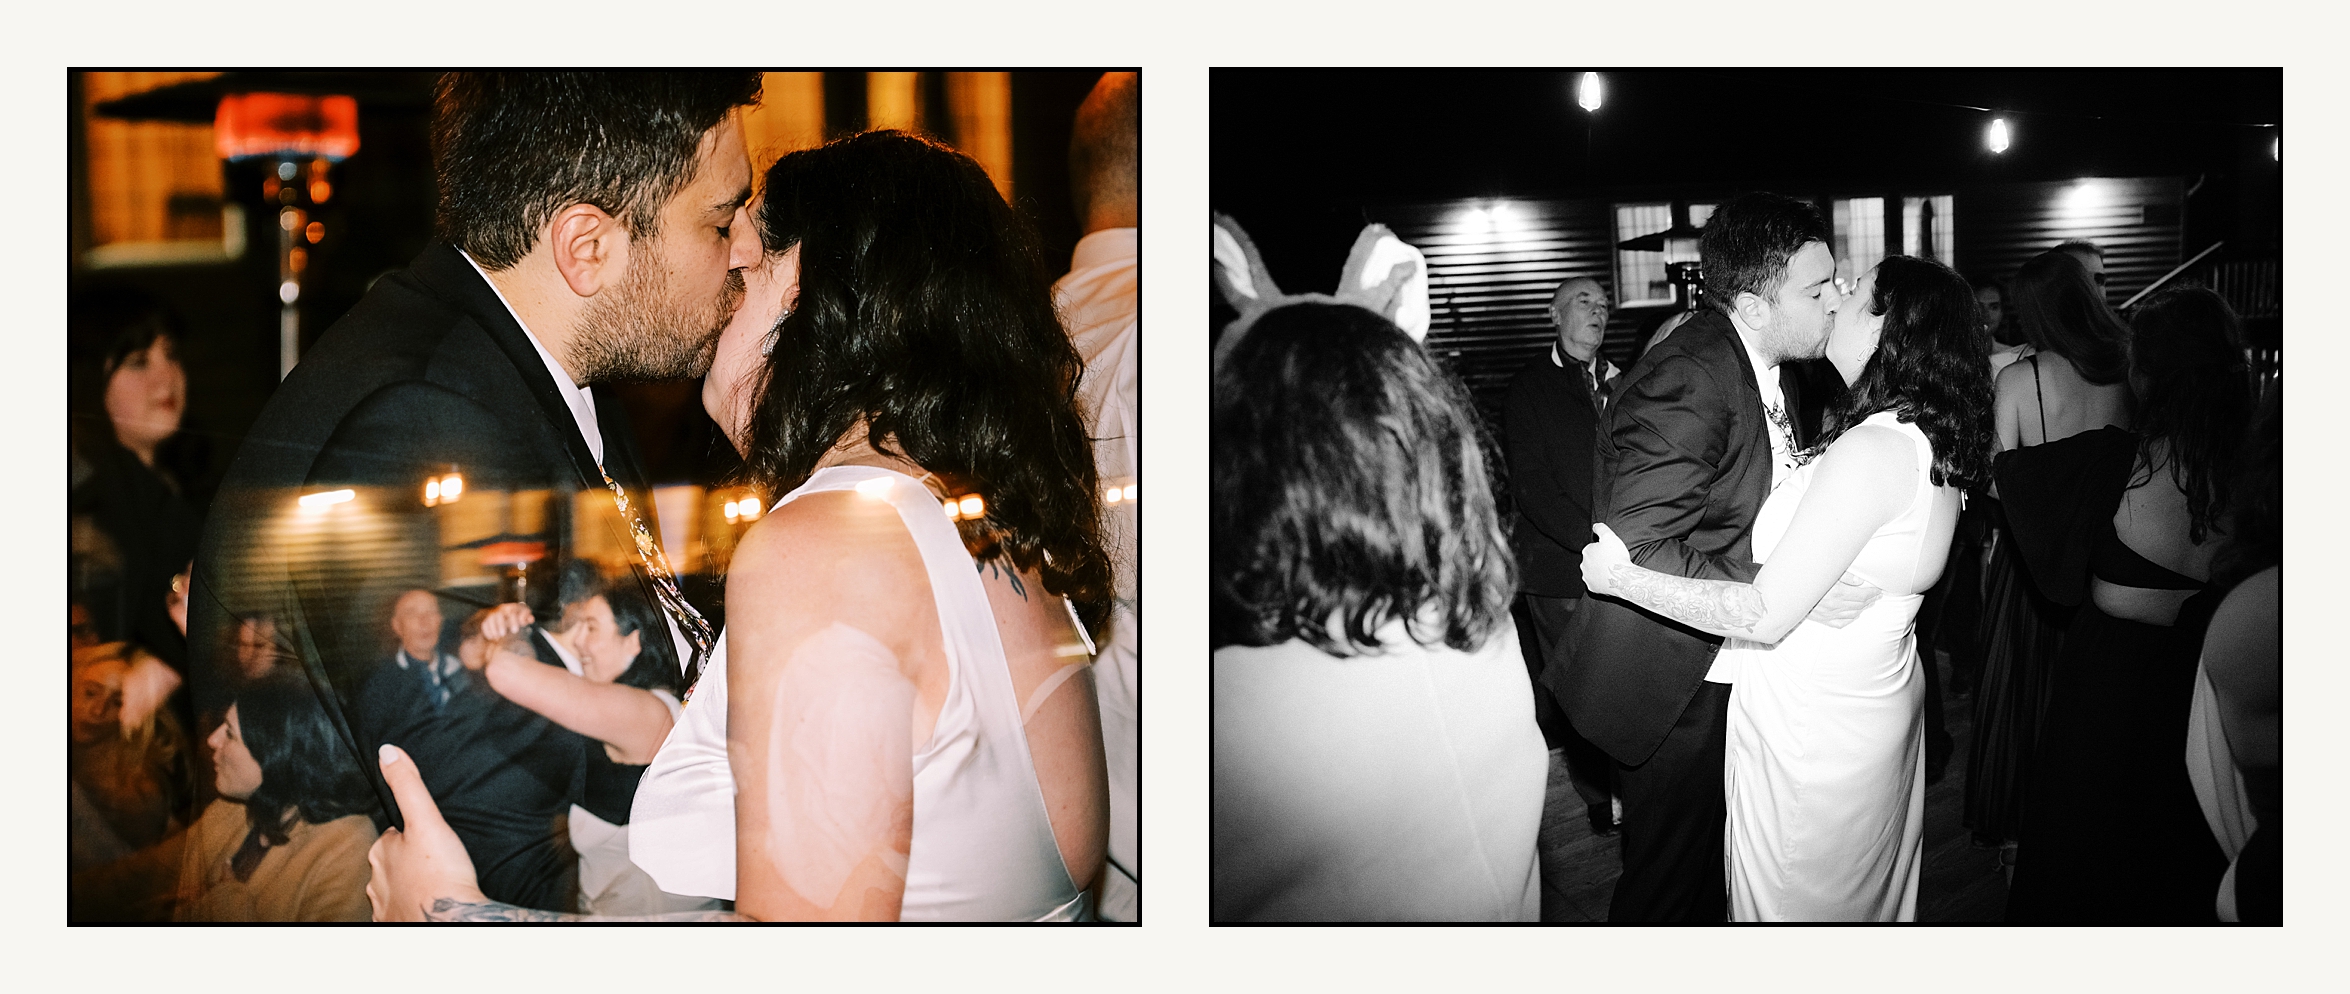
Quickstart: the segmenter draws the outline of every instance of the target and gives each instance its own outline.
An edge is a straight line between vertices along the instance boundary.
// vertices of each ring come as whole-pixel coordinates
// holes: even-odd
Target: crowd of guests
[[[1556,336],[1511,382],[1499,424],[1483,424],[1458,380],[1374,305],[1275,297],[1270,308],[1231,274],[1259,267],[1254,250],[1218,225],[1218,288],[1240,318],[1219,331],[1212,394],[1215,781],[1213,910],[1217,919],[1532,919],[1538,912],[1533,838],[1545,790],[1538,740],[1560,756],[1594,835],[1625,834],[1624,768],[1578,734],[1558,675],[1570,662],[1573,618],[1591,602],[1578,569],[1594,523],[1595,444],[1620,381],[1688,318],[1678,313],[1645,335],[1629,371],[1601,353],[1610,300],[1600,280],[1577,276],[1557,285],[1550,312]],[[2159,291],[2124,315],[2108,304],[2101,252],[2073,241],[2035,257],[2009,278],[1974,281],[1988,368],[1995,432],[1992,482],[1970,489],[1945,565],[1916,620],[1920,662],[1947,687],[1928,682],[1925,775],[1936,780],[1959,759],[1933,747],[1944,696],[1969,698],[1974,733],[1963,760],[1966,829],[2009,868],[2008,922],[2278,921],[2279,391],[2258,396],[2237,317],[2214,291],[2188,285]]]

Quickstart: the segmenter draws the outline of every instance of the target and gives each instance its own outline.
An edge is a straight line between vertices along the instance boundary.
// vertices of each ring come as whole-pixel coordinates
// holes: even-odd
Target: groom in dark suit
[[[448,73],[436,87],[432,126],[440,238],[405,271],[385,276],[321,337],[272,396],[234,461],[196,561],[189,634],[198,652],[218,645],[237,613],[263,611],[280,620],[281,649],[334,701],[357,766],[375,776],[380,740],[416,718],[358,687],[382,653],[382,611],[402,589],[444,587],[444,553],[482,527],[452,514],[502,523],[508,560],[529,560],[512,594],[552,614],[553,579],[585,539],[627,558],[649,601],[667,608],[681,659],[696,658],[711,640],[707,624],[682,600],[656,543],[651,496],[621,405],[605,383],[703,376],[760,246],[745,211],[751,174],[736,108],[758,100],[759,74],[745,73]],[[486,894],[522,906],[570,910],[572,855],[563,837],[569,804],[583,796],[587,740],[498,698],[484,711],[469,702],[466,762],[419,766],[442,811],[472,853]],[[464,481],[452,509],[425,487],[454,473]],[[457,694],[443,706],[454,712],[477,694]]]
[[[1699,243],[1707,308],[1638,360],[1616,391],[1600,432],[1592,515],[1616,531],[1641,567],[1681,576],[1751,582],[1756,574],[1748,534],[1773,484],[1792,470],[1799,446],[1794,361],[1819,357],[1841,297],[1825,224],[1815,206],[1789,197],[1756,192],[1722,205],[1710,218]],[[1729,684],[1707,680],[1718,640],[1611,597],[1587,596],[1570,623],[1568,664],[1544,673],[1577,730],[1615,760],[1623,805],[1623,867],[1610,908],[1610,921],[1720,922],[1725,918],[1723,766]],[[1874,591],[1840,585],[1812,616],[1841,625],[1874,597]]]

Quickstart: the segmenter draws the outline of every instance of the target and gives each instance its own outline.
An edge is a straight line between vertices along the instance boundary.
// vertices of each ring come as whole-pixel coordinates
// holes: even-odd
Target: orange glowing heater
[[[311,95],[255,92],[223,95],[216,111],[215,126],[216,148],[221,159],[235,160],[259,157],[347,159],[359,149],[358,102],[349,95]]]

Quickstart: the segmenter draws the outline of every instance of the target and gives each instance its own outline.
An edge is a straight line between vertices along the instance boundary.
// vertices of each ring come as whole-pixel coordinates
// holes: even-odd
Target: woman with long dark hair
[[[1978,642],[1982,649],[1982,669],[1974,704],[1974,732],[1968,759],[1964,820],[1979,846],[2002,848],[2002,861],[2011,866],[2025,786],[2031,776],[2045,714],[2049,669],[2061,651],[2070,609],[2048,599],[2026,574],[2005,518],[2012,495],[1991,493],[1984,500],[1992,526],[1992,555],[1986,570],[1986,595]],[[1997,452],[2044,444],[2110,425],[2126,428],[2131,424],[2132,399],[2125,379],[2129,330],[2106,304],[2103,292],[2074,250],[2048,250],[2026,263],[2014,277],[2009,305],[2027,341],[2026,354],[1997,373]]]
[[[1753,549],[1762,569],[1753,583],[1689,579],[1639,568],[1606,525],[1594,526],[1601,540],[1585,550],[1584,574],[1591,591],[1623,598],[1693,627],[1727,637],[1715,664],[1735,671],[1726,734],[1730,910],[1736,920],[1914,920],[1922,853],[1924,692],[1914,624],[1919,605],[1942,571],[1960,506],[1960,490],[1988,476],[1992,425],[1986,334],[1967,281],[1940,263],[1895,255],[1866,274],[1835,320],[1825,354],[1850,388],[1830,411],[1807,463],[1772,493],[1753,525]],[[1804,619],[1848,569],[1886,594],[1843,629]]]
[[[881,130],[786,155],[770,170],[755,215],[766,251],[705,383],[704,405],[745,459],[747,481],[772,506],[736,545],[727,582],[728,628],[636,794],[631,854],[668,892],[733,900],[740,916],[757,919],[1003,920],[1088,918],[1107,833],[1107,789],[1098,716],[1083,660],[1112,597],[1091,448],[1074,398],[1082,365],[1053,311],[1050,276],[1026,227],[971,158],[923,138]],[[460,843],[432,823],[430,797],[395,750],[383,765],[414,836],[388,834],[378,850],[378,916],[508,920],[564,917],[487,902],[472,883]]]
[[[124,917],[189,922],[366,921],[369,917],[367,852],[375,837],[376,798],[326,709],[321,690],[295,671],[281,669],[239,686],[223,720],[209,738],[217,797],[190,828],[105,870],[75,878],[75,903],[125,909]]]
[[[2139,401],[2136,431],[2110,427],[1999,456],[1998,475],[2021,553],[2039,587],[2061,603],[2079,604],[2053,672],[2039,759],[2025,799],[2008,921],[2213,921],[2212,896],[2227,863],[2198,809],[2183,759],[2198,650],[2220,593],[2209,582],[2237,485],[2253,403],[2250,375],[2233,311],[2210,289],[2180,288],[2157,294],[2134,314],[2127,370]]]
[[[1516,588],[1515,565],[1496,510],[1490,458],[1467,390],[1406,334],[1371,309],[1310,301],[1274,308],[1253,322],[1215,363],[1211,416],[1211,610],[1215,630],[1212,915],[1215,921],[1318,920],[1535,920],[1540,903],[1535,851],[1547,764],[1509,604]]]

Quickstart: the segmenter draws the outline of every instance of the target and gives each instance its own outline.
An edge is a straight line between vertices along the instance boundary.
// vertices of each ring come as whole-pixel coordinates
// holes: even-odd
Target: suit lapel
[[[577,426],[577,421],[533,343],[496,292],[455,247],[437,243],[420,256],[410,272],[470,316],[512,364],[540,412],[563,440],[583,488],[602,489],[604,485],[596,462]]]

